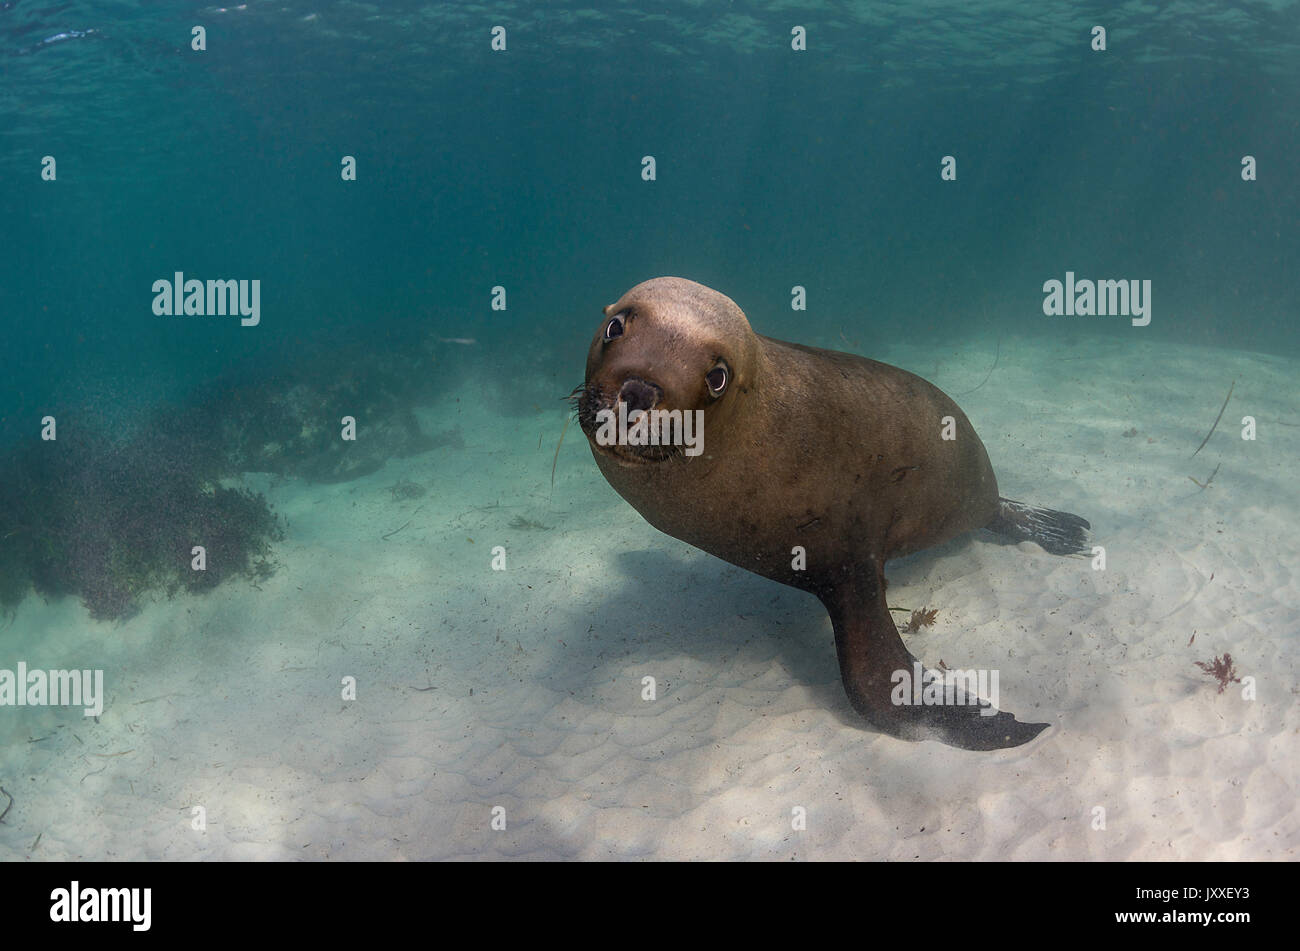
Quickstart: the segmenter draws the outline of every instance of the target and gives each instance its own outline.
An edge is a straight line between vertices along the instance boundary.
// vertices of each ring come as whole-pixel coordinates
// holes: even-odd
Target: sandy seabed
[[[205,596],[156,601],[117,625],[92,621],[78,601],[28,598],[0,634],[0,667],[104,668],[107,705],[97,722],[67,708],[0,708],[0,783],[14,800],[0,832],[0,860],[105,859],[1295,859],[1300,843],[1296,807],[1300,752],[1297,659],[1300,642],[1300,417],[1295,416],[1300,364],[1284,358],[1160,343],[1003,338],[995,372],[993,339],[951,349],[899,346],[869,355],[919,372],[957,398],[986,444],[1005,496],[1084,515],[1107,554],[1106,568],[977,534],[889,565],[891,604],[939,608],[935,625],[905,640],[928,664],[999,669],[1002,708],[1053,727],[1021,749],[982,754],[883,737],[859,725],[840,688],[830,624],[816,599],[741,571],[653,530],[607,486],[572,426],[549,485],[560,413],[503,418],[472,385],[421,411],[428,432],[459,425],[466,446],[397,461],[368,478],[334,486],[247,477],[290,522],[277,574],[259,589],[234,581]],[[1218,685],[1193,664],[1227,652],[1256,695]],[[1236,391],[1212,440],[1191,459],[1234,379]],[[423,498],[399,499],[388,488],[404,478],[429,488]],[[490,569],[496,545],[506,548],[506,571]],[[1257,439],[1240,438],[1245,415],[1256,418]],[[657,700],[641,699],[645,676],[657,679]],[[356,700],[342,699],[345,677],[356,678]]]

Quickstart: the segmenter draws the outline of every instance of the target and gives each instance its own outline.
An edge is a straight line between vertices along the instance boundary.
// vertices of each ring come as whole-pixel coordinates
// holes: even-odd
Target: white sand
[[[1295,360],[1144,342],[1138,332],[1119,341],[1003,339],[999,367],[978,391],[958,398],[986,444],[1005,495],[1089,517],[1108,569],[977,536],[890,565],[891,604],[939,607],[937,624],[907,642],[927,663],[999,668],[1003,709],[1054,727],[1021,749],[983,754],[887,738],[858,726],[840,688],[829,621],[814,598],[747,574],[654,531],[603,482],[577,429],[570,427],[551,498],[550,463],[562,415],[503,419],[467,388],[424,413],[430,432],[460,424],[467,446],[402,460],[358,482],[330,487],[250,477],[291,522],[278,573],[259,591],[235,581],[204,597],[155,602],[124,624],[91,622],[78,602],[28,599],[0,638],[0,666],[104,667],[109,701],[99,723],[67,709],[0,708],[0,783],[16,800],[0,831],[0,859],[357,859],[528,858],[1019,859],[1295,859],[1300,840],[1297,821],[1300,520]],[[992,340],[936,356],[933,345],[870,354],[927,376],[954,396],[977,385],[992,362]],[[1259,696],[1247,702],[1192,666],[1228,651]],[[386,488],[403,477],[431,487],[424,499],[394,501]],[[1191,460],[1234,378],[1237,390],[1212,441]],[[492,546],[506,546],[508,570],[490,571]],[[659,699],[639,699],[645,675],[658,678]],[[1258,440],[1242,441],[1240,418],[1258,419]],[[340,699],[342,677],[357,677],[358,700]],[[492,806],[505,807],[506,830],[490,829]],[[795,806],[807,809],[807,831],[790,829]],[[191,828],[193,806],[206,808],[206,830]],[[516,516],[549,528],[511,528]]]

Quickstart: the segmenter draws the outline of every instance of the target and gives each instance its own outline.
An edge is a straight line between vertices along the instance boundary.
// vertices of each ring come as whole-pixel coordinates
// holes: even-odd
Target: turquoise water
[[[9,3],[0,8],[0,151],[5,437],[12,440],[33,412],[77,389],[128,402],[175,392],[236,367],[268,374],[310,342],[337,338],[356,348],[423,330],[476,339],[493,360],[546,346],[546,367],[572,386],[599,307],[645,276],[678,272],[744,298],[778,337],[853,328],[857,334],[966,333],[974,327],[1062,332],[1039,312],[1042,282],[1065,273],[1153,280],[1155,314],[1146,336],[1269,351],[1297,351],[1297,95],[1300,91],[1300,19],[1295,4],[1121,4],[1082,15],[1066,3],[816,4],[796,10],[691,4],[507,5],[489,15],[459,4],[252,3],[239,7]],[[256,330],[154,317],[150,283],[179,269],[196,276],[261,278],[265,317]],[[1070,330],[1131,334],[1118,321],[1075,319]],[[794,283],[810,287],[810,311],[793,316],[785,304]],[[1093,19],[1110,28],[1107,52],[1089,49]],[[507,27],[507,51],[493,54],[489,29],[499,21]],[[658,160],[658,181],[642,182],[639,161],[648,153]],[[1257,156],[1259,181],[1241,182],[1239,159]],[[958,158],[958,182],[940,182],[940,158]],[[489,289],[507,286],[508,311],[490,310]],[[341,156],[357,156],[357,181],[340,181]],[[789,30],[806,25],[809,50],[792,52]],[[207,27],[207,52],[188,48],[193,25]],[[40,180],[42,156],[56,157],[58,182]]]
[[[189,534],[240,522],[224,540],[234,575],[278,588],[278,600],[241,587],[250,608],[272,604],[331,633],[354,621],[353,601],[381,598],[386,618],[419,603],[427,631],[455,627],[463,606],[416,588],[385,559],[435,524],[456,563],[486,551],[486,528],[465,513],[503,505],[555,565],[580,564],[627,506],[579,511],[604,488],[574,426],[559,458],[558,496],[572,517],[541,506],[564,413],[604,306],[647,277],[681,274],[731,295],[761,334],[903,361],[957,395],[988,385],[968,406],[1000,473],[1053,482],[1043,502],[1072,506],[1109,528],[1146,526],[1124,500],[1099,497],[1156,438],[1188,451],[1140,486],[1203,484],[1242,412],[1294,428],[1294,359],[1300,358],[1300,2],[1107,4],[1085,12],[1067,2],[522,4],[253,2],[230,6],[0,1],[0,607],[31,611],[11,630],[33,661],[44,631],[90,630],[76,600],[124,635],[139,615],[176,640],[121,661],[124,670],[247,621],[191,619],[180,605],[220,596],[186,581]],[[185,278],[260,282],[260,319],[155,314],[155,283]],[[1150,281],[1150,317],[1045,315],[1044,282],[1081,279]],[[498,596],[458,577],[458,596],[546,620],[548,643],[579,644],[606,609],[552,594]],[[1021,380],[1071,378],[1070,396],[1035,395],[1090,440],[1090,468],[1017,432]],[[365,592],[326,612],[295,553],[331,547]],[[320,427],[361,406],[377,439],[360,461],[342,462]],[[1296,502],[1274,483],[1233,503],[1285,525]],[[1195,469],[1183,468],[1235,379],[1236,401]],[[1260,445],[1276,455],[1237,466],[1285,469],[1291,430],[1273,429]],[[832,671],[798,669],[798,680],[832,679],[814,707],[842,704]],[[394,506],[358,528],[346,513],[366,498]],[[1267,592],[1285,592],[1300,567],[1283,552]],[[42,455],[45,416],[57,417],[64,456]],[[281,520],[274,531],[238,499],[266,497]],[[1183,603],[1183,576],[1171,569],[1155,602]],[[350,532],[378,545],[352,562]],[[777,595],[754,581],[739,605]],[[792,287],[806,288],[807,310],[791,309]],[[791,49],[793,27],[806,27],[806,50]],[[1107,28],[1105,51],[1091,48],[1096,24]],[[1268,372],[1249,400],[1251,366]],[[495,25],[505,26],[506,50],[492,50]],[[195,25],[205,28],[205,50],[190,48]],[[1225,575],[1209,561],[1187,577]],[[451,458],[468,445],[487,462]]]

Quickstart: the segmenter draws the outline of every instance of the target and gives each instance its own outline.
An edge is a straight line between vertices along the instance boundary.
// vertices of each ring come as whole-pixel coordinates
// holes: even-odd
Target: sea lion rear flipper
[[[1088,533],[1091,527],[1087,520],[1071,513],[1031,506],[1004,498],[999,498],[999,507],[992,520],[985,526],[989,531],[1016,541],[1033,541],[1050,553],[1064,555],[1088,552],[1090,548]]]
[[[1049,724],[1020,722],[1007,712],[991,713],[992,707],[965,703],[915,704],[912,684],[921,666],[905,647],[885,603],[883,573],[877,565],[854,566],[847,578],[821,596],[832,618],[843,685],[854,709],[880,731],[908,740],[933,739],[962,749],[989,750],[1020,746],[1037,736]]]

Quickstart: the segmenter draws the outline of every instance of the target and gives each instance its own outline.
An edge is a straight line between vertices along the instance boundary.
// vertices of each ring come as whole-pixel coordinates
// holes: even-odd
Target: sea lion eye
[[[605,342],[609,342],[623,335],[624,331],[624,314],[620,313],[613,316],[605,326],[604,335]]]
[[[706,376],[706,382],[712,395],[716,397],[720,396],[729,382],[729,373],[728,368],[725,363],[720,363],[711,370]]]

